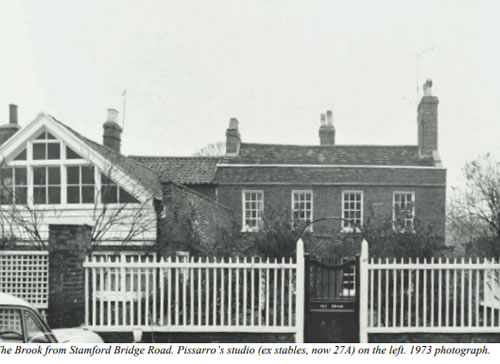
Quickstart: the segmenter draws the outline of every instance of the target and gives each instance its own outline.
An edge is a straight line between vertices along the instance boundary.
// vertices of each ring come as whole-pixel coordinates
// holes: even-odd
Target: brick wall
[[[216,189],[216,185],[199,184],[195,184],[191,185],[187,184],[185,186],[192,190],[193,190],[215,201],[217,197]]]
[[[415,212],[416,218],[425,224],[429,224],[435,227],[438,235],[444,237],[445,219],[445,210],[446,190],[445,186],[431,186],[427,187],[413,186],[402,186],[398,185],[388,186],[346,185],[332,186],[305,184],[285,185],[251,184],[247,185],[218,185],[218,199],[220,203],[231,208],[234,213],[234,217],[240,226],[242,222],[242,189],[264,190],[264,211],[266,216],[273,214],[287,214],[291,217],[291,190],[313,190],[313,219],[335,216],[342,217],[342,190],[358,190],[363,191],[363,210],[364,220],[373,215],[378,218],[392,218],[393,198],[393,191],[413,191],[415,195]],[[314,233],[321,235],[341,230],[341,221],[325,221],[314,226]]]
[[[162,217],[159,222],[159,241],[160,251],[166,254],[171,254],[178,250],[186,250],[194,252],[198,251],[200,247],[197,245],[202,245],[204,249],[210,251],[210,247],[215,243],[224,229],[229,229],[232,224],[232,212],[226,207],[218,203],[204,195],[186,187],[172,182],[167,182],[162,184],[163,193],[164,211]]]
[[[49,305],[48,314],[49,324],[52,328],[69,327],[73,327],[81,325],[84,321],[84,304],[85,300],[83,263],[90,247],[90,227],[81,225],[50,225],[49,230]]]

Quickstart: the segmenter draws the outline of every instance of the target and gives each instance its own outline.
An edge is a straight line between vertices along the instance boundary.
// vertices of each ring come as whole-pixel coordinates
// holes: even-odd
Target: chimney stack
[[[320,145],[325,146],[331,145],[335,145],[335,128],[333,125],[333,114],[331,110],[326,111],[326,123],[325,120],[325,114],[321,114],[321,122],[319,132],[320,141]]]
[[[240,134],[238,128],[238,120],[235,118],[231,118],[230,120],[228,129],[226,131],[226,155],[230,156],[234,156],[238,155],[240,147],[241,139]]]
[[[0,126],[0,146],[4,143],[14,135],[20,128],[18,121],[18,107],[14,104],[9,104],[9,123],[4,125]]]
[[[107,119],[103,126],[103,145],[110,148],[119,153],[121,149],[121,139],[122,129],[118,123],[118,111],[115,109],[107,109]]]
[[[424,94],[419,104],[417,121],[418,125],[418,144],[420,157],[428,157],[432,156],[433,152],[438,150],[438,107],[439,101],[437,97],[432,95],[432,80],[428,79],[423,86]]]

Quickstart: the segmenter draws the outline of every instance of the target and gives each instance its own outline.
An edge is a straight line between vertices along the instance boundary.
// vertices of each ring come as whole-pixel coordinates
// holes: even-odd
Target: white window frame
[[[354,232],[354,231],[358,232],[361,230],[358,228],[363,226],[364,214],[364,192],[361,190],[342,190],[342,210],[341,214],[342,220],[341,219],[342,232]],[[354,227],[350,225],[351,223],[346,220],[345,213],[346,212],[345,205],[346,200],[345,198],[346,194],[360,194],[360,222],[359,227]],[[351,211],[356,211],[355,209]]]
[[[412,232],[414,231],[415,213],[415,192],[413,191],[393,191],[392,213],[392,222],[394,231],[405,232],[406,232],[406,218],[405,221],[405,227],[399,228],[396,225],[396,195],[411,195],[412,203],[413,203],[412,210],[411,226]]]
[[[95,168],[93,165],[76,165],[74,166],[68,165],[65,166],[66,170],[66,179],[65,183],[66,193],[66,199],[65,203],[69,205],[95,204],[96,200],[96,196],[97,192],[96,193]],[[83,183],[83,173],[82,168],[91,168],[93,171],[94,179],[94,183],[92,184],[87,183]],[[83,187],[92,187],[94,191],[94,202],[83,202]],[[70,184],[68,181],[68,168],[78,168],[79,181],[75,185],[75,183]],[[79,202],[71,203],[68,200],[68,187],[78,188],[79,198]]]
[[[242,190],[242,231],[247,232],[258,231],[261,225],[263,220],[264,210],[264,191],[262,190]],[[257,222],[256,226],[248,226],[246,223],[247,218],[246,213],[247,213],[246,208],[246,194],[248,193],[253,193],[260,194],[262,197],[260,216],[258,216],[256,220]]]
[[[309,194],[310,196],[310,202],[311,206],[310,211],[310,218],[308,219],[301,219],[299,218],[298,220],[306,222],[306,223],[311,222],[314,220],[314,205],[313,201],[314,199],[314,195],[312,190],[292,190],[291,193],[291,200],[292,224],[294,224],[297,219],[295,219],[295,203],[297,202],[295,199],[295,194]],[[313,225],[309,224],[307,227],[306,231],[312,232],[313,230]],[[306,201],[302,201],[300,202],[304,202]],[[303,210],[306,211],[307,213],[307,210]],[[299,211],[301,210],[296,210]]]
[[[16,200],[16,188],[26,188],[26,199],[28,199],[29,182],[28,179],[28,168],[24,166],[15,166],[8,165],[0,167],[0,169],[11,171],[10,172],[11,185],[5,185],[1,182],[0,188],[4,188],[8,189],[12,199],[12,204],[18,204]],[[16,169],[26,169],[26,184],[18,184],[16,177]],[[8,205],[11,203],[6,203],[2,204],[0,202],[0,206],[4,205]],[[3,179],[8,176],[2,176]],[[20,204],[25,204],[24,202]]]

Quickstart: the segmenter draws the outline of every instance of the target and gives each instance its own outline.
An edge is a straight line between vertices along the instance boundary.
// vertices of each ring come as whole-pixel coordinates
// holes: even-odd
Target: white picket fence
[[[303,243],[300,239],[297,243],[297,256],[295,262],[291,259],[247,259],[191,258],[186,262],[181,258],[156,260],[152,258],[129,260],[93,257],[84,263],[85,275],[85,326],[96,331],[132,331],[136,329],[155,332],[238,332],[261,333],[294,333],[298,342],[303,342],[304,308],[304,252]]]
[[[360,342],[367,342],[369,333],[500,333],[500,264],[498,259],[398,259],[368,259],[368,243],[363,242],[360,265]]]
[[[49,284],[49,259],[47,251],[0,251],[0,292],[7,293],[23,299],[37,308],[43,310],[48,310]]]

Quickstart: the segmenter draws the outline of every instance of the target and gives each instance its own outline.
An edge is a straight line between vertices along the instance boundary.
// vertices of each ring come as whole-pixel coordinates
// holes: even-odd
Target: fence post
[[[296,332],[295,339],[296,343],[304,343],[304,332],[305,308],[304,306],[305,294],[304,290],[305,286],[305,271],[304,248],[304,244],[302,239],[297,240],[296,255],[296,303]]]
[[[368,270],[369,248],[367,240],[363,240],[361,246],[361,250],[359,268],[360,289],[359,296],[359,306],[360,304],[359,313],[359,337],[360,343],[368,343],[368,335],[367,331],[368,325],[368,293],[369,295],[368,286]]]
[[[309,326],[305,324],[308,317],[309,309],[310,286],[310,276],[311,266],[309,253],[305,251],[304,256],[304,312],[304,333],[303,342],[307,341]]]
[[[86,256],[83,264],[84,274],[84,292],[85,290],[84,297],[85,304],[84,308],[85,314],[84,312],[85,326],[88,327],[89,325],[89,301],[90,297],[89,290],[89,268],[86,266],[89,261],[89,256]]]

